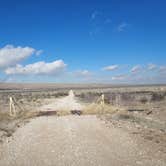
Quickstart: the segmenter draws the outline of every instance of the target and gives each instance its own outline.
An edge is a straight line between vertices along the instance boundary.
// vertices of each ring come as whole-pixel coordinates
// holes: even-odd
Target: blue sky
[[[138,0],[82,0],[46,0],[30,1],[18,0],[6,0],[1,2],[0,9],[0,75],[1,81],[16,82],[59,82],[66,83],[70,82],[115,83],[166,83],[166,0]]]

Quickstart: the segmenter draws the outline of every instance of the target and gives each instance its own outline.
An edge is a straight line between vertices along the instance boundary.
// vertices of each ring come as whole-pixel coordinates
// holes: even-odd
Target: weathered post
[[[10,104],[9,102],[10,108],[10,116],[15,116],[16,114],[16,112],[14,104],[12,97],[10,97],[9,100]]]
[[[104,105],[105,103],[104,99],[105,100],[104,94],[102,94],[101,97],[101,105]]]
[[[115,103],[116,101],[116,106],[119,107],[120,105],[120,95],[119,92],[116,96],[116,97],[115,101],[116,99]]]
[[[104,105],[105,103],[104,98],[104,94],[102,94],[101,97],[100,106],[101,104],[101,112],[105,111],[104,110]]]

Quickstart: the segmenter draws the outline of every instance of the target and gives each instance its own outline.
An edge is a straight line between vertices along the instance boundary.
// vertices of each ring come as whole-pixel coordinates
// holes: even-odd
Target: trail
[[[0,166],[64,166],[136,166],[140,165],[145,166],[158,166],[156,165],[164,166],[164,164],[152,159],[141,155],[143,152],[137,144],[129,134],[119,128],[111,127],[107,127],[104,122],[100,120],[94,116],[74,116],[70,116],[56,117],[57,116],[47,117],[41,117],[31,120],[31,122],[20,128],[15,132],[12,139],[10,138],[9,142],[4,143],[1,149]]]
[[[63,110],[63,111],[76,110],[82,110],[84,108],[83,104],[82,104],[79,102],[77,100],[72,90],[70,90],[68,96],[53,100],[52,102],[39,108],[40,111],[54,110],[58,111]]]

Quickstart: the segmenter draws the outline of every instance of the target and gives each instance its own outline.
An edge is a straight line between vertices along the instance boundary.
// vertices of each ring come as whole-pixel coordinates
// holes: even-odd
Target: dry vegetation
[[[66,86],[60,85],[56,86],[51,84],[51,86],[46,85],[38,86],[38,88],[40,89],[35,89],[37,86],[29,85],[27,89],[25,84],[21,90],[20,86],[12,85],[11,87],[7,86],[0,86],[1,91],[0,94],[0,138],[1,142],[6,136],[11,136],[14,131],[23,124],[27,122],[32,118],[35,118],[39,116],[63,116],[67,115],[72,114],[71,110],[54,110],[54,113],[47,110],[43,113],[39,109],[42,105],[49,104],[49,102],[54,100],[57,98],[67,96],[69,89],[73,88],[77,99],[86,106],[81,111],[81,113],[76,113],[84,115],[89,114],[95,114],[100,115],[106,117],[107,121],[117,121],[130,122],[158,130],[160,130],[165,133],[166,125],[166,86],[150,86],[146,87],[144,86],[138,87],[134,86],[130,87],[127,86],[123,87],[113,87],[101,85],[95,85],[91,86],[87,85],[82,87],[81,85],[75,86]],[[9,96],[13,96],[22,109],[17,108],[17,115],[14,117],[9,116]],[[98,98],[104,93],[105,95],[105,105],[101,105],[101,104],[97,102]]]

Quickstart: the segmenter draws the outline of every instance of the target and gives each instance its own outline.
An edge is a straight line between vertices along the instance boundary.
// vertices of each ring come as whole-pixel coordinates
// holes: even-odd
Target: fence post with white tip
[[[16,114],[15,106],[13,101],[12,97],[9,97],[9,101],[10,109],[10,116],[15,116]]]
[[[101,97],[101,105],[104,105],[105,103],[104,99],[105,100],[104,94],[102,94]]]

